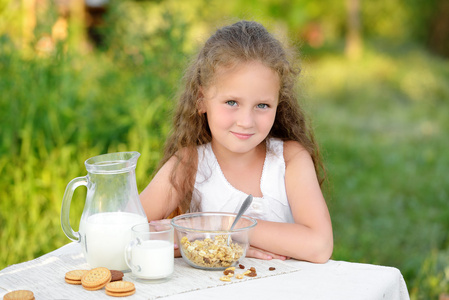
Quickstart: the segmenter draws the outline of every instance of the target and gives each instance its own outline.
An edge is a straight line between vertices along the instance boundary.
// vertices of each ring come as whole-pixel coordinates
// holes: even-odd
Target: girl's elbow
[[[313,260],[314,263],[324,264],[324,263],[328,262],[332,255],[332,249],[324,251],[316,254]]]
[[[333,251],[333,240],[332,238],[330,239],[326,239],[320,242],[311,256],[309,261],[315,263],[320,263],[320,264],[328,262],[332,255]]]

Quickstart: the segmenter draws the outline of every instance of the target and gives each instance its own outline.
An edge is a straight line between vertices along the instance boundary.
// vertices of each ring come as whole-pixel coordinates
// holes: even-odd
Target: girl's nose
[[[254,118],[252,110],[248,109],[241,109],[238,114],[236,124],[241,127],[244,128],[248,128],[252,127],[254,122]]]

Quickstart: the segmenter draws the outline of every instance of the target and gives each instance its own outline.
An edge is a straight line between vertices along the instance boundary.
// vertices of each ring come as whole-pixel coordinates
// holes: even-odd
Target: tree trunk
[[[346,0],[347,18],[347,27],[346,38],[345,53],[348,58],[353,59],[357,59],[361,56],[362,52],[361,22],[360,19],[360,0]]]
[[[29,48],[30,44],[34,39],[34,31],[36,24],[36,0],[22,0],[22,6],[23,10],[22,19],[22,48]]]
[[[436,53],[444,56],[449,58],[449,1],[445,0],[441,0],[437,2],[436,9],[431,22],[428,41],[428,45],[431,50]]]

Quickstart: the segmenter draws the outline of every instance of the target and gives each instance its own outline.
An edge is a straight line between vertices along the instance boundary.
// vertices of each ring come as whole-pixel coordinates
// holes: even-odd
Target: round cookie
[[[16,291],[12,291],[4,295],[3,299],[6,300],[33,300],[35,299],[34,294],[32,291],[26,290],[14,290]]]
[[[135,293],[136,289],[135,290],[135,286],[132,282],[124,281],[114,281],[116,282],[111,282],[107,284],[105,288],[106,290],[106,294],[111,296],[118,297],[122,297],[129,296]]]
[[[87,290],[97,290],[103,288],[106,284],[110,282],[112,275],[111,277],[111,272],[106,268],[102,267],[98,267],[89,271],[81,277],[81,282],[83,287]]]
[[[134,294],[135,293],[135,289],[133,290],[128,292],[114,293],[107,291],[106,292],[107,295],[115,297],[126,297]]]
[[[65,275],[65,281],[70,284],[79,285],[81,285],[81,277],[89,271],[87,270],[71,270],[73,271],[68,271]]]

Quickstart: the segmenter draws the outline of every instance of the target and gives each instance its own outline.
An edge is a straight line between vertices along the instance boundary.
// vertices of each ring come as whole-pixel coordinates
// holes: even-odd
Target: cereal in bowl
[[[239,258],[243,256],[245,250],[237,243],[231,243],[227,246],[227,235],[219,235],[214,237],[214,239],[206,238],[203,240],[196,240],[191,243],[185,235],[181,240],[181,246],[185,257],[192,263],[201,267],[216,268],[228,267],[237,262]]]

